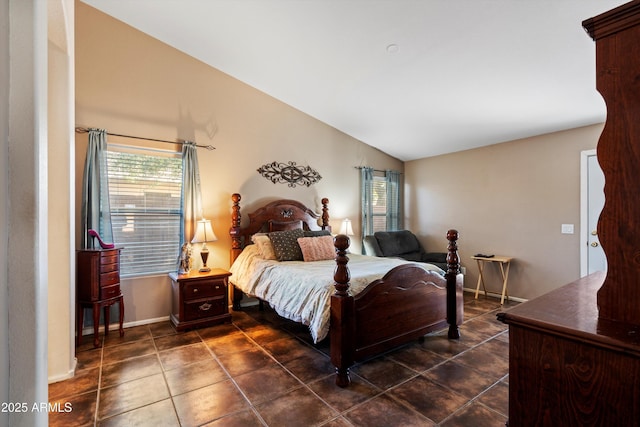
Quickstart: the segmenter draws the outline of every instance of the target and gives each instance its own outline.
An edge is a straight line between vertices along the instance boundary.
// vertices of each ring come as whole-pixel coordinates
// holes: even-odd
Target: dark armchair
[[[447,269],[446,252],[426,252],[416,237],[411,231],[404,230],[399,231],[379,232],[375,232],[374,235],[365,236],[363,243],[366,255],[384,257],[397,257],[412,261],[423,262],[433,264],[446,271]]]

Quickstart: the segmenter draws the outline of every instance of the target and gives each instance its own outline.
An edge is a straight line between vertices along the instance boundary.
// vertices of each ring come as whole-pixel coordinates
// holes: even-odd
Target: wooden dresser
[[[114,303],[119,303],[119,330],[120,336],[124,335],[123,323],[124,315],[124,304],[120,286],[120,252],[122,248],[90,250],[81,250],[77,252],[77,281],[76,285],[77,297],[77,345],[81,345],[84,316],[84,309],[88,307],[92,308],[94,335],[94,346],[98,347],[100,343],[98,331],[100,318],[100,309],[104,307],[104,323],[105,335],[109,333],[110,313],[110,308]]]
[[[177,331],[231,321],[231,315],[228,309],[228,277],[232,274],[224,269],[213,268],[208,272],[191,272],[187,274],[169,273],[172,283],[172,312],[170,318]]]
[[[509,325],[509,423],[511,427],[534,426],[640,426],[640,167],[640,24],[640,0],[636,0],[583,22],[583,26],[596,42],[596,86],[607,104],[607,121],[597,146],[597,156],[605,177],[605,204],[599,219],[597,232],[608,262],[607,272],[595,273],[500,314],[499,318]]]
[[[640,426],[640,328],[598,318],[597,293],[604,280],[604,273],[595,273],[500,314],[498,318],[509,324],[509,427],[536,426]]]

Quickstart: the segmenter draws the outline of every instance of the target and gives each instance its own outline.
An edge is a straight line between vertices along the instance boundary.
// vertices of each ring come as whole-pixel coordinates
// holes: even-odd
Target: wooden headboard
[[[298,201],[285,199],[273,201],[249,214],[249,224],[241,229],[240,194],[234,193],[232,197],[232,225],[229,232],[232,240],[231,255],[231,264],[236,259],[245,245],[249,243],[251,235],[260,232],[278,231],[278,230],[301,227],[306,230],[330,230],[328,207],[328,198],[322,198],[322,215],[318,214]]]

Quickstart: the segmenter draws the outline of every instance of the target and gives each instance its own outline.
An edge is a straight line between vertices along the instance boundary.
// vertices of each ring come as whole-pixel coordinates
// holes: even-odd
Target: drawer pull
[[[216,285],[215,288],[216,290],[220,289],[220,285]]]
[[[198,307],[202,311],[208,311],[212,306],[212,305],[208,303],[205,303]]]
[[[197,293],[198,292],[198,288],[194,288],[193,291],[193,293]]]

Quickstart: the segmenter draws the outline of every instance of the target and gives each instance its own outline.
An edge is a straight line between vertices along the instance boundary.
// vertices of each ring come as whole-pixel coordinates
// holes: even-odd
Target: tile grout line
[[[476,402],[477,398],[484,394],[498,383],[508,376],[508,373],[497,380],[478,394],[471,398],[469,398],[452,389],[446,385],[434,380],[434,383],[463,398],[468,399],[466,403],[443,419],[440,423],[437,423],[411,406],[408,402],[398,399],[388,392],[398,388],[434,369],[445,364],[474,349],[506,332],[501,331],[472,346],[461,351],[451,356],[429,368],[420,372],[416,371],[403,363],[392,358],[392,361],[416,373],[415,374],[395,385],[382,390],[382,392],[348,409],[344,413],[349,412],[382,395],[386,395],[397,403],[413,412],[421,417],[425,418],[437,425],[441,424],[473,403]],[[481,403],[480,403],[488,409],[501,415],[505,415]],[[489,313],[495,310],[491,310],[486,313],[476,316],[468,320],[471,320]],[[464,365],[483,375],[483,373],[474,368]],[[432,333],[435,334],[442,333],[445,329]],[[382,356],[386,358],[391,351]],[[433,350],[424,350],[436,354]]]
[[[345,410],[341,411],[332,405],[319,395],[310,387],[299,378],[265,349],[262,345],[258,343],[246,333],[243,329],[239,328],[243,334],[260,348],[264,352],[279,365],[290,375],[296,379],[301,385],[301,387],[293,388],[282,393],[278,398],[298,389],[305,388],[330,409],[336,413],[336,414],[323,422],[319,425],[324,425],[338,418],[344,418],[345,414],[360,405],[384,394],[384,390],[362,377],[350,371],[351,375],[356,375],[362,380],[378,391],[375,395]],[[325,353],[316,348],[289,331],[276,326],[272,328],[284,331],[291,338],[297,340],[307,347],[318,353],[320,357],[328,357]],[[310,383],[320,382],[327,378],[336,375],[332,373],[316,379]]]
[[[162,362],[160,358],[160,352],[156,343],[156,338],[152,332],[150,327],[148,327],[149,333],[151,337],[155,351],[155,355],[157,359],[169,396],[174,413],[174,414],[179,425],[182,425],[173,397],[166,375],[166,371],[163,366]],[[169,336],[168,334],[163,336]],[[158,403],[154,402],[150,404]]]
[[[197,335],[198,335],[208,351],[224,372],[228,379],[232,382],[234,386],[242,396],[245,400],[249,406],[249,408],[252,412],[265,427],[269,426],[259,413],[243,390],[237,383],[233,377],[229,372],[226,367],[222,364],[217,355],[207,344],[205,339],[200,335],[199,331],[196,330]],[[231,323],[238,331],[246,336],[243,330],[231,321]],[[231,414],[227,414],[214,420],[210,420],[210,422],[229,416]],[[270,356],[272,355],[266,353]]]
[[[331,418],[332,419],[339,417],[341,413],[323,399],[316,393],[296,375],[292,372],[282,363],[278,360],[260,344],[247,334],[245,330],[239,328],[241,332],[245,335],[245,337],[255,344],[284,370],[291,376],[297,380],[301,385],[300,387],[296,387],[288,390],[276,397],[278,398],[301,388],[305,388],[337,414],[336,416]],[[298,341],[303,341],[287,330],[284,330],[289,337]],[[314,351],[318,352],[320,357],[325,357],[326,355],[320,351],[312,347]],[[301,342],[307,347],[308,343]],[[318,381],[319,381],[327,377],[321,377]],[[281,330],[283,329],[277,328]],[[332,375],[330,374],[326,376]]]
[[[93,423],[94,427],[96,427],[98,423],[98,418],[100,403],[101,388],[102,374],[104,354],[104,350],[106,341],[103,335],[102,345],[100,353],[100,363],[97,387],[96,400],[96,406],[93,419]]]

